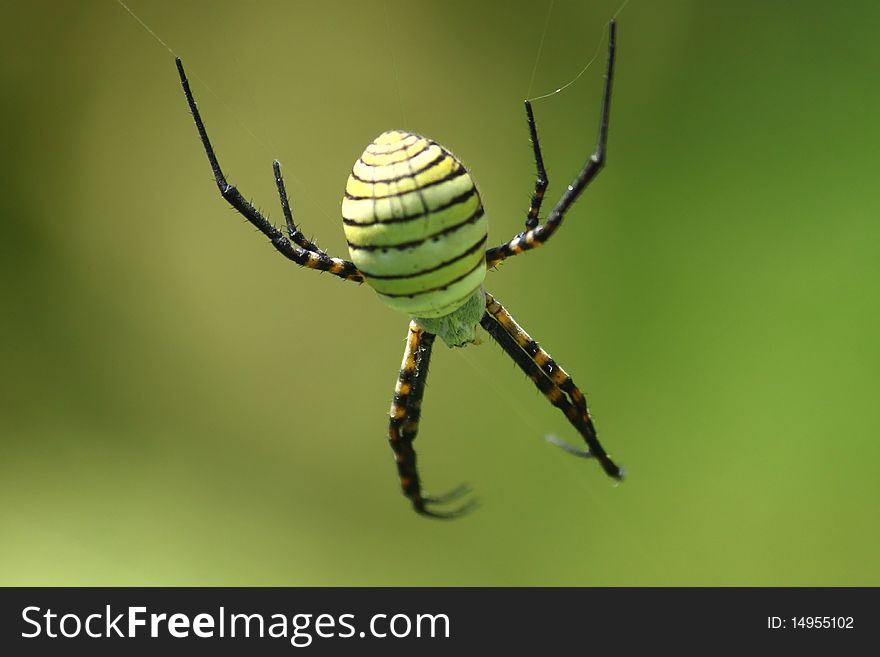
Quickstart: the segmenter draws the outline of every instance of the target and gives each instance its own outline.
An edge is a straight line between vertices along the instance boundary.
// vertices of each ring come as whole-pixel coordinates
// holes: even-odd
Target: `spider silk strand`
[[[529,96],[537,67],[537,61],[536,61],[529,87],[527,96],[527,100],[533,102],[551,97],[560,93],[578,81],[593,64],[599,56],[606,38],[606,27],[603,25],[601,29],[601,36],[594,53],[592,57],[574,78],[553,91],[533,97]],[[629,4],[630,0],[625,0],[611,17],[616,19],[626,6]],[[541,45],[543,47],[544,36],[542,34]],[[541,54],[541,48],[538,49],[538,59]],[[549,22],[549,13],[548,15],[548,24]],[[545,24],[545,33],[547,28]]]
[[[224,108],[240,127],[267,155],[269,159],[276,159],[272,152],[264,141],[260,139],[223,99],[201,76],[188,67],[188,73],[190,78],[198,81]],[[133,18],[140,24],[142,28],[169,52],[175,58],[180,56],[122,0],[116,0],[119,5]],[[330,223],[335,222],[335,217],[317,203],[309,193],[299,195],[306,199],[307,203]],[[309,190],[308,185],[292,171],[284,170],[285,180],[291,180],[302,190]]]
[[[542,52],[555,1],[556,0],[551,0],[545,20],[534,64],[530,78],[528,89],[526,96],[528,98],[531,94],[532,89]]]

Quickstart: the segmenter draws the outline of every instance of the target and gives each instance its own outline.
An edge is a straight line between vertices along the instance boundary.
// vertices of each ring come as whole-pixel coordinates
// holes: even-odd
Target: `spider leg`
[[[303,267],[329,272],[341,278],[361,283],[364,278],[352,262],[331,257],[321,251],[314,251],[292,242],[275,227],[250,203],[246,200],[236,188],[227,182],[219,164],[199,112],[181,61],[178,57],[176,63],[182,86],[204,148],[221,194],[228,203],[269,239],[273,246],[284,256]],[[280,168],[276,168],[276,184],[280,176]]]
[[[539,222],[539,215],[545,192],[549,182],[544,165],[538,137],[536,125],[530,100],[524,101],[527,116],[527,120],[536,168],[536,177],[535,188],[530,200],[530,204],[525,225],[527,230],[535,228]]]
[[[294,222],[285,186],[281,172],[280,164],[278,160],[273,160],[273,171],[286,224],[289,240],[304,249],[316,253],[326,253],[314,243],[307,239],[297,228]]]
[[[536,248],[548,240],[560,225],[567,211],[604,166],[607,141],[616,41],[616,24],[613,18],[609,25],[609,47],[603,100],[597,144],[594,152],[550,212],[543,224],[530,227],[531,207],[527,224],[527,230],[505,243],[487,250],[487,267],[493,267],[508,257]],[[539,152],[536,138],[532,138],[536,156]],[[538,194],[537,182],[532,204],[534,207]],[[534,125],[533,116],[530,125],[530,132]],[[539,183],[541,170],[539,165]]]
[[[467,486],[461,486],[444,495],[430,496],[423,494],[417,469],[416,456],[412,443],[417,435],[423,395],[433,343],[436,336],[423,330],[415,321],[410,321],[406,346],[390,410],[389,440],[397,465],[403,493],[411,502],[416,512],[429,517],[445,519],[461,516],[474,508],[474,500],[448,511],[430,509],[431,505],[447,503],[463,496],[470,490]]]
[[[480,323],[555,407],[559,408],[582,436],[588,447],[586,452],[564,445],[566,450],[580,456],[589,456],[597,459],[606,473],[616,479],[623,479],[623,470],[613,462],[599,442],[596,430],[591,418],[585,397],[564,369],[520,327],[503,306],[486,292],[486,311]],[[562,446],[556,438],[553,443]]]

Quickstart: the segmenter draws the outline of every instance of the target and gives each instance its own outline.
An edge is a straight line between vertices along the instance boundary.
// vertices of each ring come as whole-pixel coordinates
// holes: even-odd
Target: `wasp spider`
[[[506,259],[542,245],[557,231],[567,211],[604,165],[615,54],[615,22],[609,24],[609,49],[598,138],[594,152],[541,224],[539,215],[548,181],[542,158],[531,103],[524,102],[537,171],[537,177],[525,223],[525,230],[506,243],[486,249],[487,224],[479,194],[469,173],[450,151],[426,137],[400,130],[385,131],[372,142],[353,166],[342,203],[343,226],[352,260],[332,257],[306,238],[294,224],[278,161],[274,161],[274,174],[287,229],[287,237],[272,224],[226,180],[211,145],[180,60],[176,63],[186,98],[222,197],[267,237],[279,252],[302,267],[325,271],[346,280],[369,283],[384,303],[411,316],[403,360],[390,410],[389,441],[396,462],[402,490],[418,513],[437,518],[452,518],[472,509],[473,501],[448,511],[436,508],[466,494],[466,486],[441,496],[426,496],[421,487],[413,444],[417,434],[423,394],[433,345],[437,335],[450,347],[461,347],[476,341],[476,325],[481,325],[581,435],[588,448],[580,450],[560,441],[553,441],[575,455],[595,458],[609,476],[621,480],[623,473],[601,446],[584,396],[569,376],[483,287],[486,271]]]

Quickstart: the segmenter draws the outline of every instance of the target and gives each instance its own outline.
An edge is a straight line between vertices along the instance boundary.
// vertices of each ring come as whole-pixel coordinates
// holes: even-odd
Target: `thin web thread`
[[[551,0],[545,20],[534,64],[532,71],[526,96],[528,98],[531,94],[532,89],[542,52],[555,1],[556,0]]]
[[[526,98],[532,102],[548,98],[560,93],[575,83],[589,69],[599,56],[599,54],[605,42],[605,26],[603,26],[600,40],[593,56],[574,78],[552,92],[533,97]],[[623,10],[629,3],[630,0],[625,0],[613,15],[612,18],[616,19]],[[529,93],[531,92],[532,82],[529,83]],[[541,46],[543,46],[544,37],[542,34]],[[541,51],[539,47],[538,57],[540,57]],[[537,60],[534,68],[537,69]],[[534,79],[534,69],[532,76]]]
[[[177,57],[177,55],[173,49],[164,41],[143,21],[121,0],[117,0],[117,3],[128,13],[158,42],[167,49],[172,56]]]
[[[196,73],[190,73],[188,70],[188,77],[195,79],[213,96],[217,99],[232,116],[243,130],[262,148],[268,153],[270,152],[266,144],[255,135],[248,127],[231,109],[215,91]],[[121,0],[116,1],[123,8],[159,43],[164,47],[176,58],[179,56],[169,45]]]
[[[529,429],[531,434],[537,439],[542,439],[545,432],[536,422],[533,417],[527,414],[522,410],[522,406],[514,403],[498,384],[494,377],[488,372],[485,366],[474,359],[471,353],[466,349],[457,349],[452,350],[459,355],[486,383],[505,403],[512,412],[516,414]]]

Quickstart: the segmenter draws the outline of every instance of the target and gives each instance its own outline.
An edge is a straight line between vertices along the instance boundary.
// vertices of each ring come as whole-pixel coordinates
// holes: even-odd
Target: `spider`
[[[605,160],[615,54],[616,21],[609,22],[608,58],[596,149],[541,224],[539,216],[548,182],[530,101],[524,101],[537,175],[523,231],[504,244],[486,249],[488,227],[478,191],[468,171],[450,151],[424,136],[400,130],[385,131],[369,144],[352,169],[342,203],[343,226],[352,260],[332,257],[304,236],[294,223],[278,160],[273,163],[274,176],[287,229],[287,236],[274,226],[225,179],[207,134],[180,59],[175,60],[186,99],[222,197],[271,241],[280,253],[300,266],[327,272],[348,281],[369,283],[384,303],[411,316],[403,359],[390,410],[389,441],[397,467],[402,491],[417,513],[434,518],[455,518],[474,508],[473,499],[451,509],[437,508],[464,497],[469,487],[461,486],[443,496],[429,496],[422,491],[413,443],[417,435],[422,401],[433,344],[437,335],[450,347],[460,347],[475,342],[478,323],[491,336],[580,434],[588,447],[582,450],[553,437],[547,438],[575,456],[595,458],[610,477],[621,480],[623,473],[601,446],[584,395],[569,376],[482,285],[487,271],[506,259],[542,245],[556,232],[569,209],[602,168]]]

